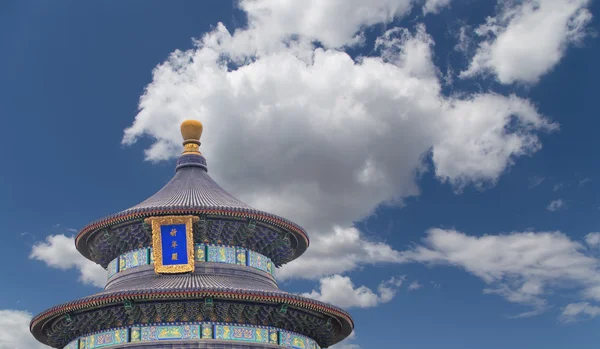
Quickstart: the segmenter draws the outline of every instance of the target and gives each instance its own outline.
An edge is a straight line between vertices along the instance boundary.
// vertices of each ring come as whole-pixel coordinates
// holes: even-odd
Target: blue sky
[[[312,242],[306,254],[279,272],[281,288],[340,305],[354,315],[355,336],[335,348],[593,348],[600,314],[600,281],[599,173],[596,102],[599,58],[597,2],[554,0],[512,2],[431,0],[425,1],[392,0],[341,2],[259,0],[234,3],[223,1],[184,2],[136,1],[95,3],[30,1],[4,1],[0,5],[0,62],[4,68],[0,85],[1,144],[0,201],[5,242],[0,245],[0,259],[4,272],[0,280],[0,349],[39,348],[27,331],[29,317],[52,306],[97,292],[103,273],[78,255],[69,239],[88,222],[134,205],[154,193],[171,178],[179,149],[178,123],[187,118],[197,118],[205,124],[202,147],[212,176],[227,190],[249,204],[296,221],[308,230]]]

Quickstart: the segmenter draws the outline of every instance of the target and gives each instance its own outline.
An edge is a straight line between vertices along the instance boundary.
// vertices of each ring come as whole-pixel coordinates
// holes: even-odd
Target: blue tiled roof
[[[160,291],[165,290],[169,291],[193,289],[207,289],[239,291],[268,291],[279,294],[288,294],[279,290],[275,284],[270,285],[263,281],[247,277],[226,275],[204,274],[156,275],[137,279],[129,280],[89,297],[95,297],[104,294],[108,294],[129,291],[138,291],[147,290]]]
[[[120,213],[125,214],[149,208],[168,208],[173,207],[200,208],[204,209],[207,208],[222,209],[226,208],[235,209],[243,209],[252,210],[252,208],[234,197],[219,186],[208,174],[205,169],[198,167],[184,167],[178,169],[174,177],[160,190],[149,198],[138,204]]]
[[[103,262],[91,256],[89,244],[112,244],[112,240],[108,241],[94,239],[95,234],[102,229],[131,220],[137,220],[154,215],[189,214],[199,215],[203,212],[212,212],[208,214],[242,217],[264,223],[268,226],[275,227],[274,231],[284,230],[283,234],[290,233],[294,238],[291,255],[280,260],[269,255],[276,263],[286,263],[296,258],[305,251],[309,243],[306,232],[296,224],[284,218],[255,209],[234,197],[218,185],[208,174],[206,160],[201,154],[184,154],[178,158],[175,176],[159,191],[144,201],[127,209],[96,221],[89,224],[81,230],[76,239],[76,247],[85,257],[100,263]],[[134,243],[138,247],[142,247],[141,240]],[[109,255],[110,259],[115,257]],[[258,234],[255,238],[259,238]]]

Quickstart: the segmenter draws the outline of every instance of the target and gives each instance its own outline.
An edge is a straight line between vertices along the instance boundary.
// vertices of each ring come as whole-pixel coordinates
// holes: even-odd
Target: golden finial
[[[200,142],[200,138],[202,134],[203,130],[203,126],[201,122],[196,120],[185,120],[181,125],[181,133],[184,140],[183,142],[184,148],[183,154],[201,154],[199,150]]]

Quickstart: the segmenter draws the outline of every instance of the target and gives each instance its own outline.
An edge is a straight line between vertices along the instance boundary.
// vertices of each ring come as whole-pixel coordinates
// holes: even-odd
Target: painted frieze
[[[215,325],[215,339],[229,340],[249,342],[262,343],[268,343],[268,330],[265,328],[251,327],[245,326],[223,325]]]
[[[146,326],[141,328],[141,341],[175,340],[188,339],[200,339],[200,327],[197,325],[162,325],[160,326]]]
[[[271,261],[266,257],[260,254],[253,251],[249,251],[249,261],[248,265],[263,271],[268,272],[269,268],[268,265]]]
[[[302,349],[315,349],[315,342],[308,338],[297,334],[286,331],[280,331],[279,336],[280,334],[280,345],[287,348]]]
[[[119,272],[119,264],[118,262],[119,258],[116,258],[108,264],[107,268],[108,274],[108,278],[110,278]]]
[[[236,264],[246,266],[247,264],[247,251],[245,248],[241,247],[236,247]]]
[[[207,261],[212,262],[232,264],[236,264],[235,247],[214,245],[209,245],[207,249],[208,255]]]
[[[107,347],[128,342],[128,329],[116,329],[118,330],[107,331],[91,335],[86,337],[85,342],[85,349],[91,349]]]
[[[195,260],[198,262],[206,262],[206,245],[204,244],[196,244],[195,247]]]

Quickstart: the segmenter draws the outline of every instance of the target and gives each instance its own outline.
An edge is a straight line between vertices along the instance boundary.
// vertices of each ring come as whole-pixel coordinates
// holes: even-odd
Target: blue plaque
[[[187,248],[186,229],[186,224],[178,224],[174,225],[161,225],[162,259],[162,265],[171,265],[188,264]]]
[[[192,272],[194,269],[194,251],[193,232],[192,223],[199,218],[192,216],[164,216],[160,217],[151,217],[146,220],[147,223],[152,225],[152,250],[155,272],[158,273],[177,273]]]

